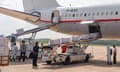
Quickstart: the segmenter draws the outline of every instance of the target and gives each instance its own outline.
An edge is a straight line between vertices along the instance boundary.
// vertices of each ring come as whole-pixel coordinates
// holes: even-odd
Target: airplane
[[[0,13],[14,17],[28,22],[38,26],[39,27],[41,27],[41,25],[49,25],[51,26],[47,27],[49,29],[58,32],[71,35],[78,35],[94,33],[99,33],[100,37],[103,38],[120,38],[120,31],[119,33],[120,27],[120,9],[119,7],[120,5],[111,5],[87,6],[84,7],[74,6],[65,7],[60,5],[56,0],[23,0],[24,12],[22,12],[5,8],[1,7],[0,8]]]

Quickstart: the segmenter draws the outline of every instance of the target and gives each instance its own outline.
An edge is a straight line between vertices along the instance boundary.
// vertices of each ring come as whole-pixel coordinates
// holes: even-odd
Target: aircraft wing
[[[10,16],[15,17],[22,20],[26,21],[33,24],[38,24],[39,22],[40,17],[32,15],[22,12],[18,11],[5,8],[0,7],[0,13],[3,14]]]

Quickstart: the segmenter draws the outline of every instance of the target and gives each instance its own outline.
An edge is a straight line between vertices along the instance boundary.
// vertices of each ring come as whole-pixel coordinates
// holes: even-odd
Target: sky
[[[24,30],[26,30],[31,29],[37,27],[33,25],[24,21],[8,16],[0,14],[0,36],[1,34],[6,35],[8,35],[12,33],[15,33],[16,31],[16,29],[24,28]],[[99,5],[114,4],[120,4],[120,0],[56,0],[60,3],[59,4],[66,6],[72,5],[81,6],[86,6],[95,5]],[[5,7],[11,9],[20,10],[18,11],[23,11],[23,9],[22,0],[0,0],[0,7]],[[66,37],[70,37],[70,35],[60,34],[62,33],[57,33],[53,31],[49,30],[44,30],[46,31],[42,31],[38,33],[37,34],[36,38],[47,38],[54,39]],[[28,36],[24,36],[24,37],[28,37],[32,35],[26,35]]]

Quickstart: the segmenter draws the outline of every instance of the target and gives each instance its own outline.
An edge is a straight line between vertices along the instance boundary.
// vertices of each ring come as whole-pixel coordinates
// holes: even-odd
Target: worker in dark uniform
[[[26,49],[27,49],[24,39],[20,45],[20,55],[19,62],[20,62],[22,58],[24,63],[26,56]]]
[[[37,63],[38,53],[39,47],[40,49],[38,42],[36,42],[34,47],[33,48],[33,65],[32,63],[33,67],[37,67]]]
[[[116,58],[117,54],[117,49],[115,45],[113,45],[113,64],[116,64],[117,62]]]

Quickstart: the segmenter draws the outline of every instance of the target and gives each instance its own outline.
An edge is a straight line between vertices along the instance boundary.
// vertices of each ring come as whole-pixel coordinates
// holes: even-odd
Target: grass
[[[89,44],[98,45],[114,45],[114,44],[118,46],[120,46],[120,41],[118,40],[95,40],[97,41],[93,41]]]
[[[97,41],[85,42],[93,45],[111,45],[116,44],[114,45],[120,46],[120,40],[95,40]],[[50,39],[35,39],[35,43],[37,40],[39,43],[43,43],[48,44]],[[16,40],[19,42],[21,40]]]

